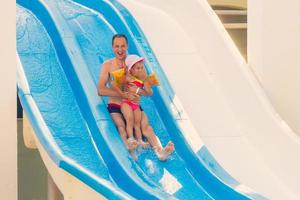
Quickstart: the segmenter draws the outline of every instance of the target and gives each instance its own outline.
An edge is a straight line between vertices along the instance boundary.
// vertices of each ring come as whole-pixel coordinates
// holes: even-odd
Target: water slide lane
[[[81,114],[72,90],[65,75],[53,44],[45,29],[38,19],[29,11],[21,6],[17,5],[16,15],[17,13],[17,52],[23,68],[18,67],[18,94],[21,100],[22,105],[26,113],[29,117],[36,134],[38,138],[54,162],[60,167],[87,184],[94,189],[108,198],[117,199],[130,199],[131,197],[117,187],[112,179],[104,162],[95,145],[89,129]]]

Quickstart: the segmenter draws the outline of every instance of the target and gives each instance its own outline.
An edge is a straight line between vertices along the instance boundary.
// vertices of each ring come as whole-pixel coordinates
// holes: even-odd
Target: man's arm
[[[114,82],[116,81],[111,81],[111,89],[112,89],[117,92],[118,96],[125,98],[124,97],[125,92],[123,92],[121,88]]]
[[[104,96],[119,97],[122,96],[118,92],[112,89],[107,87],[106,84],[108,82],[109,78],[109,69],[110,65],[109,61],[104,63],[101,69],[100,74],[97,90],[98,90],[98,95],[100,96]]]

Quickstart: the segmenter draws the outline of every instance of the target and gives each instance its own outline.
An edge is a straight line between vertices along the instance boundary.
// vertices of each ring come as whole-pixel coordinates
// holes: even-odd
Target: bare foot
[[[143,149],[144,147],[144,149],[149,147],[150,146],[149,142],[145,142],[142,140],[138,140],[138,146],[142,146]]]
[[[173,142],[169,141],[167,145],[163,148],[159,149],[155,149],[156,154],[159,160],[161,161],[165,161],[174,150],[175,149],[174,146]]]
[[[127,149],[130,151],[135,150],[137,146],[137,141],[132,137],[131,137],[127,139]]]
[[[129,150],[130,155],[131,155],[133,160],[136,161],[138,158],[135,152],[135,150]]]

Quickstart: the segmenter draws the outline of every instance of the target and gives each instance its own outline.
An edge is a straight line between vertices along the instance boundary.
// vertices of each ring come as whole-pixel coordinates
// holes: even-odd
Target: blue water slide
[[[194,152],[184,137],[178,123],[182,119],[179,111],[176,115],[172,110],[173,100],[175,95],[157,60],[140,28],[127,10],[116,1],[88,0],[90,1],[48,0],[38,1],[18,0],[19,4],[29,10],[19,7],[18,12],[27,17],[18,17],[17,32],[18,51],[30,88],[30,94],[23,93],[19,88],[19,95],[23,106],[29,116],[39,138],[51,157],[58,165],[90,186],[100,193],[107,192],[107,196],[115,194],[114,198],[161,199],[258,199],[263,198],[256,194],[245,194],[237,192],[234,188],[238,183],[219,166],[204,146],[198,152]],[[164,145],[171,139],[176,145],[176,152],[170,156],[167,162],[160,162],[155,156],[152,150],[137,149],[138,160],[134,163],[124,146],[106,108],[107,98],[97,97],[97,83],[101,66],[104,61],[113,57],[111,46],[111,36],[116,33],[125,33],[129,40],[129,53],[134,53],[146,57],[147,72],[156,72],[162,86],[155,88],[153,97],[143,97],[141,103],[157,135]],[[48,134],[60,150],[58,154],[45,136],[39,122],[33,114],[33,109],[26,97],[33,98],[49,130]],[[85,173],[82,168],[91,170],[93,174],[109,183],[109,187],[94,180]],[[68,163],[62,158],[61,154],[76,162],[80,167]]]

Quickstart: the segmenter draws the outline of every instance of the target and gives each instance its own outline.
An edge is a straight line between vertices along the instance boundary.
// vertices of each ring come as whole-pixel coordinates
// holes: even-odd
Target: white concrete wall
[[[0,51],[0,89],[1,93],[0,102],[0,136],[1,140],[0,149],[0,157],[1,161],[0,168],[0,198],[2,199],[17,200],[17,150],[16,107],[16,70],[15,29],[15,1],[7,1],[2,2],[0,18],[1,29],[0,44],[1,44]]]
[[[300,0],[277,1],[269,0],[260,1],[256,0],[248,2],[248,58],[249,64],[257,75],[270,100],[281,116],[290,126],[294,131],[300,135],[300,49]]]

